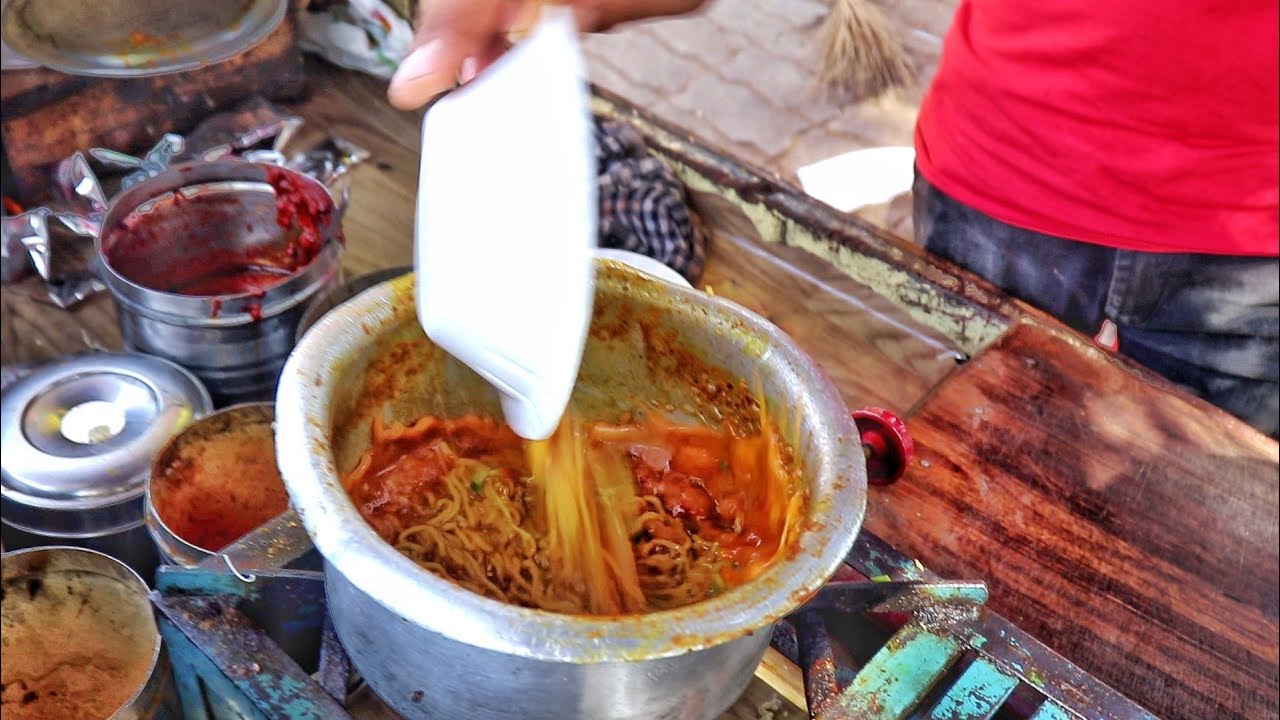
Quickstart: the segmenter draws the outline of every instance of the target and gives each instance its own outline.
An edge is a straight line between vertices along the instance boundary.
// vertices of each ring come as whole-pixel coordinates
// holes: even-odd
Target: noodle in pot
[[[790,529],[803,510],[804,494],[786,448],[762,411],[761,434],[745,438],[706,427],[681,426],[653,414],[642,423],[587,425],[570,414],[549,441],[529,443],[495,419],[472,416],[449,420],[426,416],[407,426],[374,419],[370,447],[342,480],[363,517],[383,539],[426,569],[473,592],[510,604],[562,613],[604,615],[631,614],[678,607],[698,602],[755,577],[785,549]]]

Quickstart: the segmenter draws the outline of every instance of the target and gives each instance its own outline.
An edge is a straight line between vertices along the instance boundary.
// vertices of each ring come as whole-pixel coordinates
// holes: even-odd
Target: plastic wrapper
[[[231,111],[212,116],[186,136],[169,133],[140,158],[106,148],[85,149],[62,162],[51,180],[56,187],[58,200],[42,207],[23,210],[6,199],[5,215],[0,223],[2,233],[0,281],[36,299],[67,309],[106,289],[96,276],[93,244],[112,196],[138,182],[159,173],[174,163],[218,159],[233,155],[252,162],[280,164],[309,175],[326,184],[343,210],[350,189],[344,179],[351,168],[371,157],[368,151],[340,137],[301,133],[302,119],[288,115],[261,99],[254,99]]]
[[[410,11],[408,2],[386,3],[379,0],[344,0],[325,2],[314,2],[303,12],[299,13],[299,45],[305,50],[315,53],[340,66],[384,78],[390,78],[401,60],[410,50],[413,39],[413,28],[404,15]]]

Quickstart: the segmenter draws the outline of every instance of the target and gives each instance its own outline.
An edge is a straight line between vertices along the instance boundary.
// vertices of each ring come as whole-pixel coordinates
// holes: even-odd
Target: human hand
[[[459,82],[467,82],[491,64],[509,48],[509,35],[528,28],[543,3],[538,0],[421,0],[415,48],[401,63],[388,86],[388,98],[393,106],[403,110],[417,109]],[[581,32],[592,32],[606,30],[618,24],[643,18],[682,14],[697,9],[706,0],[561,0],[573,8]]]

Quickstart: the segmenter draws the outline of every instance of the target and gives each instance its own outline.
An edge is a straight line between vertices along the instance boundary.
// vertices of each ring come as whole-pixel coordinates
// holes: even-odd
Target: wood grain
[[[0,285],[0,360],[6,365],[18,363],[38,363],[65,355],[95,350],[120,348],[121,343],[113,302],[105,293],[91,298],[72,311],[66,311],[40,299],[48,296],[44,284],[35,276],[19,283]],[[94,253],[92,240],[57,231],[53,234],[55,274],[85,267]]]
[[[947,577],[988,581],[994,609],[1086,670],[1162,717],[1174,720],[1274,717],[1277,709],[1277,501],[1277,444],[1219,411],[1151,386],[1147,376],[1067,332],[1030,322],[1020,324],[941,384],[907,421],[919,452],[907,478],[892,487],[872,489],[866,527]]]
[[[372,159],[353,169],[351,201],[343,225],[348,244],[342,264],[351,274],[361,274],[389,267],[413,263],[412,241],[419,156],[421,112],[398,112],[385,101],[385,81],[339,70],[310,60],[307,71],[314,89],[304,101],[284,106],[305,119],[308,128],[340,136],[371,151]]]
[[[185,132],[207,115],[255,95],[274,97],[296,95],[302,88],[302,58],[295,44],[294,26],[291,14],[266,39],[234,58],[186,72],[141,78],[105,79],[75,77],[44,69],[5,72],[2,123],[4,147],[20,200],[28,204],[42,198],[47,191],[55,165],[78,150],[101,147],[132,153],[148,149],[165,132]]]
[[[756,677],[765,683],[789,703],[798,708],[807,708],[803,676],[799,668],[774,648],[770,646],[756,672]]]

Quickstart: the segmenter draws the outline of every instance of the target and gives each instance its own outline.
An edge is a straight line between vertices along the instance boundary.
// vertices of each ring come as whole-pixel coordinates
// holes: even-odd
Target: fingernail
[[[478,63],[477,59],[473,56],[469,56],[463,60],[459,74],[459,82],[463,84],[467,83],[476,77],[477,73]]]
[[[392,85],[409,82],[437,71],[439,50],[442,42],[438,39],[434,39],[416,49],[402,60],[391,80]]]

